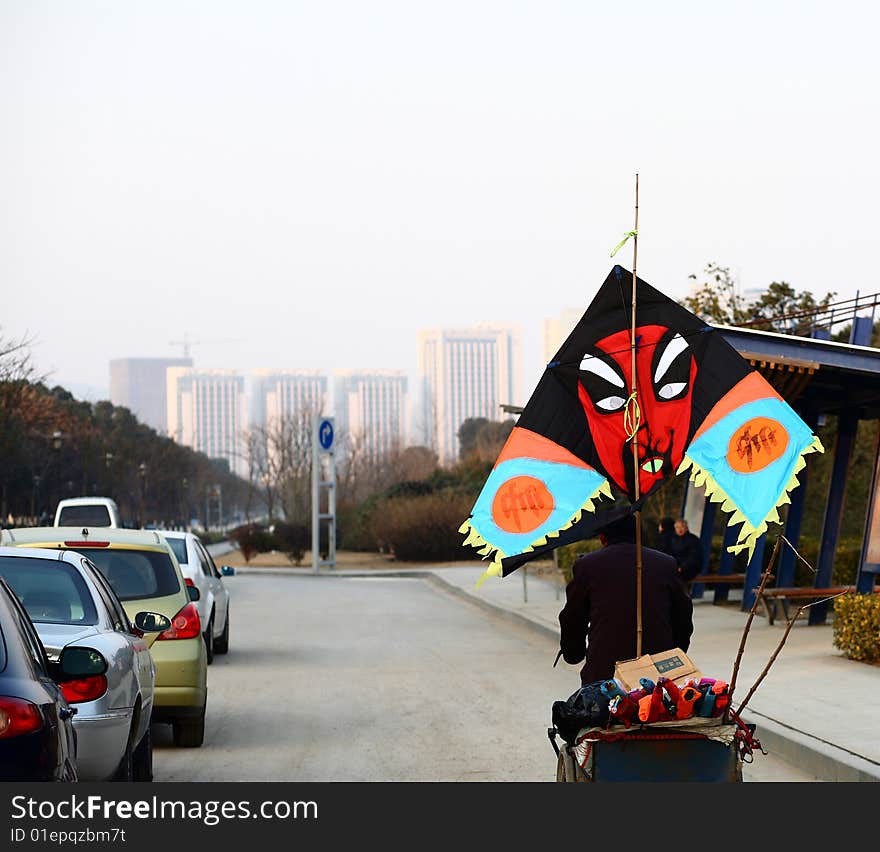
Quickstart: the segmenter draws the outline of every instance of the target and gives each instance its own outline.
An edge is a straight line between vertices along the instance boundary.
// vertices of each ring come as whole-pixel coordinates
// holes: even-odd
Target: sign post
[[[312,560],[313,572],[317,573],[321,566],[335,567],[336,545],[336,492],[335,439],[334,418],[319,416],[314,419],[312,433]],[[321,521],[327,522],[327,553],[321,553]],[[326,506],[322,508],[324,494],[326,494]]]

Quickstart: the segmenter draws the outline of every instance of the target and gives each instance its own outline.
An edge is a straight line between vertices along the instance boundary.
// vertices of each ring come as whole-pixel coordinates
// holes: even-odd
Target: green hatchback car
[[[174,745],[182,747],[199,747],[203,744],[207,696],[207,659],[202,627],[194,597],[199,592],[186,585],[179,563],[164,537],[156,531],[98,527],[38,527],[0,530],[0,543],[10,546],[71,549],[84,554],[101,570],[121,601],[131,620],[138,611],[149,610],[166,615],[173,624],[164,632],[145,635],[156,666],[154,702],[151,721],[172,724]]]

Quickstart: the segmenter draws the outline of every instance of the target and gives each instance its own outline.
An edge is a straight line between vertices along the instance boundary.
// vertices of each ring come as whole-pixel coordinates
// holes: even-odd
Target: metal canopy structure
[[[880,419],[880,350],[857,342],[846,343],[738,327],[714,325],[724,338],[761,373],[806,422],[814,426],[824,414],[838,417],[836,446],[825,451],[833,451],[833,465],[825,509],[814,587],[819,588],[831,587],[832,570],[843,511],[847,474],[853,451],[858,421]],[[766,536],[762,536],[746,572],[742,609],[750,610],[763,567],[763,555]],[[796,546],[800,535],[805,487],[794,490],[786,519],[784,532],[786,539]],[[875,581],[875,566],[866,564],[867,543],[872,527],[866,522],[862,555],[856,585],[859,592],[872,591]],[[776,586],[786,587],[794,584],[795,554],[786,547],[776,570]],[[703,517],[701,534],[707,562],[716,507],[707,501]],[[863,343],[869,342],[873,321],[854,322],[852,337]],[[828,602],[810,607],[809,624],[825,624],[828,610]],[[733,573],[733,557],[726,552],[729,534],[725,536],[719,573]],[[727,600],[728,587],[715,587],[715,602]],[[809,466],[800,475],[802,485],[806,484]],[[698,585],[692,592],[699,597],[704,591]],[[817,335],[827,338],[828,332],[817,331]]]
[[[858,419],[880,419],[880,350],[872,347],[743,328],[716,325],[715,327],[732,346],[767,378],[784,399],[804,417],[821,414],[856,414]]]

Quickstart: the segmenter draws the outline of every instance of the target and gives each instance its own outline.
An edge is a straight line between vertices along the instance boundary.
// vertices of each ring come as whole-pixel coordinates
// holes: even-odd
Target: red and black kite
[[[823,450],[820,440],[762,376],[711,326],[642,280],[636,277],[635,394],[632,371],[632,274],[616,265],[545,371],[504,446],[468,518],[460,528],[466,543],[493,561],[483,576],[505,576],[531,558],[566,543],[591,536],[597,525],[597,502],[617,497],[617,509],[601,513],[603,522],[637,508],[668,479],[683,471],[730,515],[729,525],[742,524],[734,551],[752,550],[769,522],[779,522],[778,507],[788,501],[807,453]],[[638,488],[630,435],[637,443]]]

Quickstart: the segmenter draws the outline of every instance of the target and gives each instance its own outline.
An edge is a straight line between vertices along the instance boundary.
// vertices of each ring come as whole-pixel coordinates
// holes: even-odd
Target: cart
[[[736,717],[731,724],[724,724],[721,718],[693,718],[688,720],[637,725],[627,728],[619,724],[603,728],[583,728],[573,743],[557,742],[558,730],[554,727],[548,728],[548,736],[557,756],[557,782],[742,782],[742,763],[751,762],[753,748],[762,748],[754,736],[755,725],[745,725]]]

